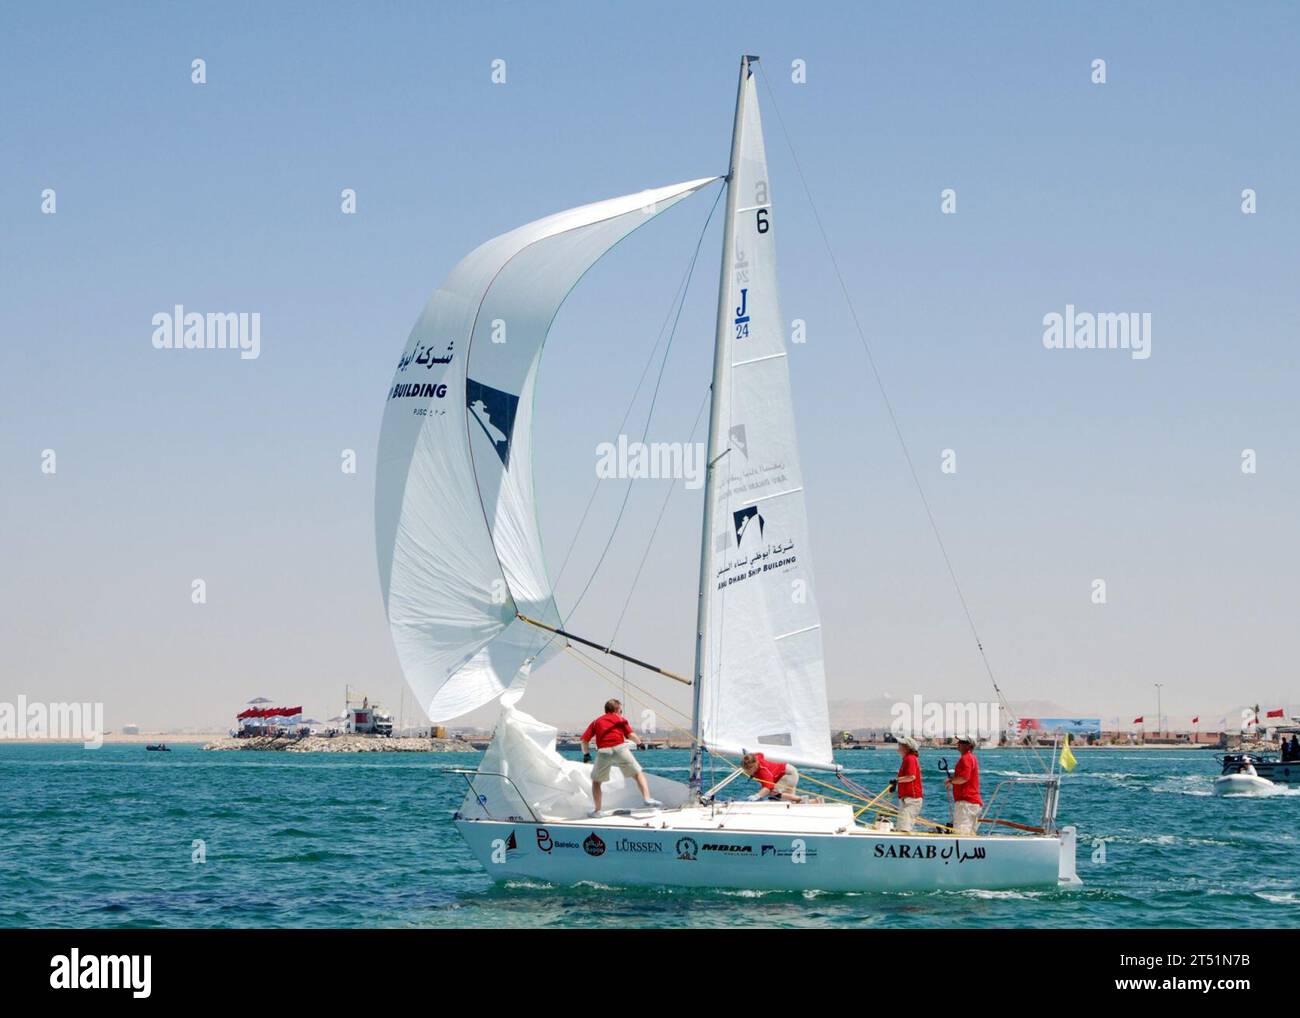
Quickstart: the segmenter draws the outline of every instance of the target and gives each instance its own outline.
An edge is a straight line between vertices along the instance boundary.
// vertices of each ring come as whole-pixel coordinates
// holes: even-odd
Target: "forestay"
[[[485,243],[463,260],[429,302],[409,336],[389,390],[380,439],[375,514],[380,579],[395,646],[407,680],[431,721],[450,720],[497,698],[506,688],[521,688],[530,669],[552,651],[550,634],[517,620],[517,612],[554,626],[560,622],[545,568],[534,505],[531,446],[533,398],[541,352],[554,314],[583,273],[614,245],[639,226],[717,178],[705,178],[587,205],[533,222]]]

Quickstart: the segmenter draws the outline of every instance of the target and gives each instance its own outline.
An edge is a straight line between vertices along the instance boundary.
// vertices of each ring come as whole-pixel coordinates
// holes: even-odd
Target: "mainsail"
[[[743,750],[760,751],[784,762],[832,767],[819,612],[815,598],[805,502],[792,407],[783,322],[777,296],[772,205],[752,60],[745,59],[740,86],[729,184],[710,437],[706,531],[701,563],[702,632],[697,673],[697,728],[699,739],[708,749],[734,757]]]
[[[396,650],[407,680],[431,721],[447,721],[496,699],[505,689],[521,687],[531,669],[553,650],[552,635],[517,619],[519,613],[553,626],[561,624],[544,562],[534,503],[531,450],[533,398],[541,352],[554,315],[575,283],[602,255],[640,225],[718,178],[705,178],[583,206],[533,222],[483,244],[460,262],[430,301],[411,332],[389,390],[380,439],[376,491],[376,535],[381,584]]]

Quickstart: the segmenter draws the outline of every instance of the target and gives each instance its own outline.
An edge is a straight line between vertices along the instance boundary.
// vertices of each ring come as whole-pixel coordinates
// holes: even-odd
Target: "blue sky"
[[[0,16],[5,158],[0,163],[0,351],[1,699],[104,700],[109,724],[222,724],[252,695],[303,702],[318,718],[337,712],[346,682],[397,706],[401,681],[382,614],[372,542],[373,457],[386,388],[406,335],[428,296],[459,258],[486,238],[570,205],[724,171],[739,54],[758,52],[990,654],[1007,694],[1108,716],[1154,712],[1155,681],[1171,718],[1293,696],[1300,566],[1297,260],[1300,72],[1293,55],[1300,15],[1292,5],[1133,4],[130,4],[7,4]],[[832,698],[988,698],[988,688],[764,87],[784,314],[808,321],[808,342],[791,353]],[[549,557],[557,565],[595,478],[595,445],[612,439],[713,199],[711,190],[640,231],[588,274],[556,320],[538,394],[539,497]],[[676,490],[619,636],[628,652],[689,669],[700,492]],[[718,238],[714,222],[677,333],[651,438],[685,441],[708,378]],[[665,487],[640,481],[613,552],[572,620],[579,631],[612,632]],[[151,316],[174,305],[262,314],[262,356],[154,350]],[[1152,313],[1152,355],[1043,349],[1042,317],[1070,303],[1082,310]],[[606,689],[560,661],[540,675],[524,705],[566,723],[584,718]],[[609,480],[571,569],[591,569],[623,492]],[[340,214],[341,189],[357,190],[358,214]],[[941,189],[956,189],[957,215],[940,214]],[[957,474],[939,473],[942,449],[957,451]],[[193,578],[207,581],[208,604],[190,603]],[[1242,449],[1257,449],[1258,473],[1241,473]],[[341,450],[357,450],[357,474],[339,471]],[[1091,604],[1093,579],[1107,580],[1108,604]],[[1242,189],[1257,191],[1258,213],[1241,214]],[[57,214],[41,214],[43,189],[56,189]],[[190,83],[193,59],[206,60],[207,84]],[[58,474],[40,473],[45,448],[58,454]],[[791,61],[806,61],[807,84],[791,82]],[[492,84],[492,60],[506,60],[506,84]],[[1089,80],[1095,58],[1106,60],[1107,83]]]

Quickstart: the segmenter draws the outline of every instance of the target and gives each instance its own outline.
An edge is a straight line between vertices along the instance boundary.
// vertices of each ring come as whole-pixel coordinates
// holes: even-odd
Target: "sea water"
[[[468,852],[449,819],[465,794],[464,780],[442,768],[475,765],[479,754],[206,752],[194,745],[175,745],[170,753],[147,752],[139,745],[72,746],[0,744],[0,926],[328,927],[751,926],[858,927],[1003,926],[1026,927],[1284,927],[1300,925],[1300,787],[1257,798],[1212,796],[1215,754],[1203,751],[1127,750],[1079,751],[1079,767],[1063,781],[1059,821],[1078,826],[1080,890],[850,894],[557,887],[529,881],[495,885]],[[898,767],[895,751],[838,752],[853,781],[878,791]],[[1038,772],[1039,760],[1024,750],[981,751],[985,801],[1004,777]],[[1036,823],[1039,799],[1031,788],[1003,790],[998,813],[1007,818]],[[926,815],[946,819],[938,752],[925,751]],[[684,780],[688,754],[662,749],[639,756],[648,770]]]

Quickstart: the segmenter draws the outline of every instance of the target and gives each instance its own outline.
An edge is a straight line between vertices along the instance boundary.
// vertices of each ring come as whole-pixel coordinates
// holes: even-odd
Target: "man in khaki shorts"
[[[953,802],[954,833],[967,836],[977,835],[979,816],[983,805],[979,785],[979,765],[974,753],[974,742],[970,737],[962,736],[957,739],[961,755],[946,784],[952,788]]]
[[[617,767],[624,776],[635,780],[646,807],[659,807],[664,804],[650,796],[647,780],[630,744],[640,742],[626,718],[621,715],[621,701],[612,698],[604,704],[605,713],[590,724],[582,735],[583,763],[592,762],[588,746],[594,739],[597,749],[591,777],[594,809],[590,815],[594,817],[602,815],[602,784],[609,776],[611,768]]]
[[[751,802],[767,798],[777,801],[790,801],[801,804],[804,800],[795,793],[800,776],[798,769],[794,765],[773,761],[768,761],[762,753],[746,753],[741,758],[741,770],[760,784],[760,791],[750,797]]]
[[[904,736],[896,740],[901,760],[898,774],[891,784],[899,800],[899,805],[894,828],[902,833],[914,831],[915,821],[919,817],[923,802],[922,779],[918,755],[919,745],[916,739],[910,736]]]

